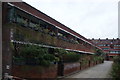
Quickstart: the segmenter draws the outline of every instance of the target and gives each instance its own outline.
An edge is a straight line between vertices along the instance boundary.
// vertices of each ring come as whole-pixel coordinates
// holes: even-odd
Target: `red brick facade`
[[[120,39],[119,38],[115,39],[111,39],[105,38],[107,39],[94,39],[90,40],[92,43],[101,48],[104,52],[108,54],[108,56],[113,56],[120,55]]]
[[[5,73],[15,76],[27,78],[53,78],[57,77],[58,73],[58,69],[55,65],[51,68],[43,68],[42,67],[43,71],[41,74],[37,69],[35,69],[39,67],[28,66],[28,67],[32,67],[31,70],[29,68],[25,69],[26,65],[18,66],[13,64],[13,56],[14,51],[12,50],[11,43],[17,45],[15,49],[19,49],[20,47],[20,45],[35,45],[50,48],[60,48],[71,51],[74,51],[83,55],[86,54],[90,55],[89,56],[96,53],[96,49],[101,49],[93,44],[86,38],[67,27],[59,22],[55,20],[38,10],[34,8],[28,4],[23,2],[18,2],[20,3],[14,2],[16,3],[3,3],[3,22],[2,28],[3,26],[3,32],[2,37],[3,35],[2,41],[3,41],[2,45],[3,49],[2,51],[3,57],[3,65],[2,63],[3,69],[3,75],[5,75]],[[72,72],[86,68],[95,64],[87,62],[86,65],[80,66],[80,64],[78,63],[73,63],[66,64],[65,62],[64,67],[63,74],[68,74]],[[61,32],[62,36],[58,36]],[[49,29],[49,34],[48,32]],[[20,52],[15,52],[18,53]]]

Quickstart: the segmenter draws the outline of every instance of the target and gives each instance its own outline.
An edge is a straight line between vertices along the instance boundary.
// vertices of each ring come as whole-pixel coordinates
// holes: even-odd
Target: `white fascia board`
[[[63,49],[65,48],[58,47],[54,47],[46,45],[37,44],[28,42],[25,42],[12,40],[10,41],[13,42],[21,44],[25,44],[36,45],[42,47],[50,48],[59,49]],[[80,52],[84,54],[93,54],[95,53],[87,52],[78,50],[68,49],[64,49],[66,50],[78,52]]]

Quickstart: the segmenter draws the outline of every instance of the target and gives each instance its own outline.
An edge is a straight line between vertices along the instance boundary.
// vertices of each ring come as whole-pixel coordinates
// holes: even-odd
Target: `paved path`
[[[65,78],[110,78],[109,73],[111,69],[112,65],[113,62],[111,61],[104,61],[104,63],[96,65],[96,66],[89,68],[85,70],[81,71],[80,72],[67,77]]]

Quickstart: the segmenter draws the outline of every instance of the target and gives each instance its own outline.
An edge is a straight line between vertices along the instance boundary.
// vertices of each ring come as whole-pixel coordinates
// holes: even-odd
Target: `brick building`
[[[91,43],[91,42],[81,35],[72,30],[66,26],[64,25],[52,18],[40,11],[36,9],[28,4],[24,2],[8,2],[10,3],[5,2],[7,3],[2,3],[2,26],[0,26],[2,35],[0,39],[2,39],[2,44],[0,47],[1,48],[2,46],[2,50],[1,52],[2,58],[1,56],[2,61],[1,65],[3,66],[1,68],[3,77],[5,74],[14,75],[14,65],[13,56],[17,55],[21,55],[19,53],[21,46],[28,45],[37,45],[43,47],[49,48],[49,51],[54,53],[54,49],[57,48],[61,48],[66,50],[78,52],[78,53],[83,54],[91,55],[96,53],[96,49],[102,50],[100,48]],[[13,47],[16,52],[16,53],[11,49],[13,49]],[[20,75],[18,71],[16,74]],[[14,53],[16,54],[13,54]]]
[[[92,38],[94,39],[90,40],[92,43],[99,47],[107,54],[108,54],[108,55],[110,59],[114,57],[112,56],[115,56],[120,55],[120,39],[119,38],[115,39],[114,38],[112,39],[107,39],[109,38],[103,39],[96,39]]]

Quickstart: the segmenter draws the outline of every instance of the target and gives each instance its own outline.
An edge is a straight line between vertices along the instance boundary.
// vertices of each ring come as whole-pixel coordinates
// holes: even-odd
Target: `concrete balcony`
[[[54,36],[44,32],[40,31],[36,31],[33,29],[24,27],[15,23],[11,23],[9,24],[8,24],[11,29],[11,34],[12,32],[11,36],[12,36],[11,40],[20,41],[33,43],[37,44],[46,45],[50,46],[63,48],[66,49],[78,50],[78,51],[93,52],[94,54],[94,49],[90,47],[89,47],[86,45],[71,42],[67,40],[64,40],[58,36],[54,35]]]

